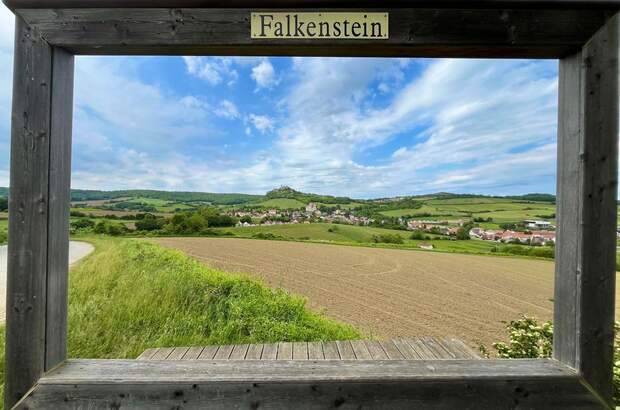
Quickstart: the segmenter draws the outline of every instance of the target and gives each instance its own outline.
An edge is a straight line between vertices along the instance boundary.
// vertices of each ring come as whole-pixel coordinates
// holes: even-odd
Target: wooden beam
[[[9,408],[31,388],[43,373],[45,360],[46,316],[46,287],[47,273],[49,162],[50,110],[52,75],[52,48],[18,16],[16,23],[12,120],[10,189],[9,206],[9,230],[7,287],[5,408]]]
[[[598,10],[536,10],[442,9],[379,9],[390,13],[390,37],[386,40],[295,40],[285,39],[259,40],[250,38],[250,9],[19,9],[15,11],[42,34],[47,41],[77,54],[153,54],[200,55],[289,55],[438,57],[510,57],[557,58],[576,52],[604,23],[608,13]]]
[[[64,360],[66,348],[66,279],[68,267],[68,216],[70,164],[72,57],[65,52],[49,45],[38,32],[18,17],[16,21],[15,64],[12,123],[10,201],[9,227],[10,235],[8,258],[5,408],[9,408],[29,390],[46,369]],[[53,321],[48,327],[48,318]]]
[[[74,56],[59,47],[54,47],[52,61],[51,106],[49,174],[48,246],[46,334],[46,354],[45,371],[50,369],[66,359],[67,347],[68,272],[69,268],[69,228],[72,130],[73,112]]]
[[[10,9],[25,8],[169,8],[266,8],[303,8],[332,7],[376,7],[413,8],[411,7],[459,8],[463,6],[463,0],[384,0],[379,2],[375,0],[99,0],[95,3],[91,0],[2,0]],[[577,8],[585,9],[598,8],[620,8],[620,0],[472,0],[467,2],[467,6],[471,8],[502,8],[556,9]]]
[[[617,14],[584,46],[582,52],[562,60],[560,64],[560,90],[558,152],[558,242],[556,253],[555,328],[554,354],[555,358],[577,369],[596,392],[611,404],[616,260],[618,143],[618,43],[620,18]]]
[[[81,360],[68,362],[44,376],[26,398],[18,404],[17,409],[134,408],[175,408],[194,409],[263,408],[355,408],[359,407],[401,409],[419,408],[452,409],[476,403],[476,409],[519,408],[567,409],[572,408],[586,409],[600,408],[600,404],[581,383],[576,372],[553,360],[487,360],[467,361],[459,360],[423,361],[271,361],[191,361],[163,362],[118,360],[114,361]]]

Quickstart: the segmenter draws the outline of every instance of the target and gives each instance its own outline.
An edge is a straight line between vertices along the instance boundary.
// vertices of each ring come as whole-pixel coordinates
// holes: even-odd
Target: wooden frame
[[[21,408],[228,408],[234,405],[249,407],[310,408],[367,406],[381,408],[498,408],[522,406],[529,408],[597,408],[611,406],[611,379],[614,312],[618,149],[618,38],[620,34],[619,0],[481,0],[468,3],[468,10],[459,1],[390,0],[382,3],[369,1],[215,0],[102,0],[95,3],[88,0],[4,0],[17,15],[12,130],[9,264],[7,310],[5,406]],[[558,154],[558,235],[556,273],[554,359],[544,360],[313,362],[150,362],[107,360],[66,360],[68,226],[73,70],[73,54],[167,54],[455,57],[560,58]],[[250,40],[249,15],[252,8],[283,10],[315,8],[341,10],[379,9],[390,12],[390,40],[382,42],[364,41]]]

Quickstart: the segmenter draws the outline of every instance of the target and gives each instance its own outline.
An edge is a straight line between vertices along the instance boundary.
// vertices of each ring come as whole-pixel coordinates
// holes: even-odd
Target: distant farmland
[[[371,336],[384,337],[411,336],[457,336],[474,346],[483,343],[489,346],[493,342],[505,338],[504,321],[513,320],[523,313],[547,320],[553,316],[553,262],[525,259],[341,246],[304,243],[239,239],[195,238],[163,238],[156,241],[166,246],[180,249],[209,265],[232,272],[243,272],[261,278],[273,287],[280,287],[308,297],[311,307],[326,310],[327,315],[354,325]]]

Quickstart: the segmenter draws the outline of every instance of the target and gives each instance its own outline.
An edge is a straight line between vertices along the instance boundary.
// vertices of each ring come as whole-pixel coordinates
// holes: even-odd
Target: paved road
[[[4,323],[5,319],[6,297],[6,287],[7,265],[7,246],[0,246],[0,323]],[[69,260],[70,264],[74,264],[92,252],[94,248],[90,243],[80,242],[70,241]]]

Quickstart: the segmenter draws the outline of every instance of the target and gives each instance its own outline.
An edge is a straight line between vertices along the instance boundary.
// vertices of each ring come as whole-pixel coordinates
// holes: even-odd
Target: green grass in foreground
[[[152,347],[287,341],[337,340],[361,338],[360,334],[351,326],[339,323],[309,310],[303,298],[291,295],[282,290],[272,290],[252,279],[211,269],[177,251],[162,248],[157,245],[137,240],[117,239],[93,239],[96,251],[71,271],[69,295],[69,358],[134,358],[147,348]],[[5,337],[4,326],[0,326],[0,386],[4,385],[4,353]],[[0,404],[4,401],[0,387]]]
[[[307,309],[305,299],[291,295],[282,290],[273,290],[252,279],[211,269],[177,251],[162,248],[154,244],[133,240],[96,240],[97,251],[71,273],[69,317],[69,353],[71,357],[108,358],[133,358],[149,347],[288,341],[333,340],[359,338],[359,333],[350,326],[338,323]]]
[[[0,219],[0,245],[3,245],[7,243],[8,235],[8,220],[4,219]]]

